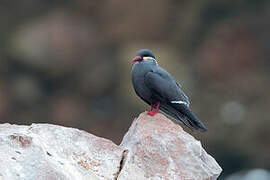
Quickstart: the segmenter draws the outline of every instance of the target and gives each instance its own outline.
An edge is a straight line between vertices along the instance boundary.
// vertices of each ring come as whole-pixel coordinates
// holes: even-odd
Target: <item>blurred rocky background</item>
[[[200,139],[205,149],[216,159],[223,169],[220,179],[232,178],[234,174],[256,169],[270,170],[270,121],[269,117],[270,97],[270,34],[270,1],[264,0],[211,1],[163,0],[114,1],[60,0],[26,0],[16,1],[0,0],[0,123],[30,124],[35,123],[49,123],[80,128],[96,135],[111,139],[118,145],[136,115],[149,108],[134,93],[130,80],[131,60],[139,49],[144,48],[152,49],[156,56],[160,65],[168,70],[182,85],[184,90],[191,100],[191,107],[209,129],[207,133],[191,132],[194,136]]]

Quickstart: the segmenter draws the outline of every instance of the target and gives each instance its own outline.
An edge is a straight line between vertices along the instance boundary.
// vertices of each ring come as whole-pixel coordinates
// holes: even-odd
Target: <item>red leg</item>
[[[153,103],[151,103],[151,108],[149,112],[148,110],[148,114],[151,115],[154,113],[153,108]]]
[[[158,113],[160,105],[160,102],[158,102],[157,107],[155,112]]]
[[[153,109],[153,103],[151,103],[151,107],[150,111],[154,110]]]
[[[158,102],[157,107],[155,111],[152,110],[153,108],[153,102],[151,105],[151,109],[148,113],[149,115],[153,116],[158,113],[160,104],[160,102]]]

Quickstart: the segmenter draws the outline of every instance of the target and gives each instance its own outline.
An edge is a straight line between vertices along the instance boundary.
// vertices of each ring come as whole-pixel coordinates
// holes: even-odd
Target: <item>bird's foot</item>
[[[148,114],[152,116],[153,116],[158,113],[160,104],[160,102],[158,102],[157,107],[155,111],[153,111],[154,104],[152,102],[151,104],[151,108],[149,112],[148,110]]]
[[[152,116],[153,116],[159,112],[150,110],[149,112],[148,110],[148,114]]]

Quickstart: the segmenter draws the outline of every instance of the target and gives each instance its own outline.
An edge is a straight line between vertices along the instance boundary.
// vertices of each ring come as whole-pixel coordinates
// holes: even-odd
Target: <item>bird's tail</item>
[[[203,123],[198,119],[194,113],[192,113],[189,107],[183,104],[177,104],[173,105],[162,105],[160,108],[164,113],[171,117],[177,122],[181,121],[184,124],[188,127],[193,130],[198,130],[203,132],[207,131],[207,129]]]

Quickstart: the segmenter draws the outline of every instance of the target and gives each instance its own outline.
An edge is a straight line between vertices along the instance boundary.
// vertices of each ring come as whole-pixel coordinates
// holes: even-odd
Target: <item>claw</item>
[[[153,116],[158,113],[157,112],[157,111],[148,111],[148,114],[152,116]]]

